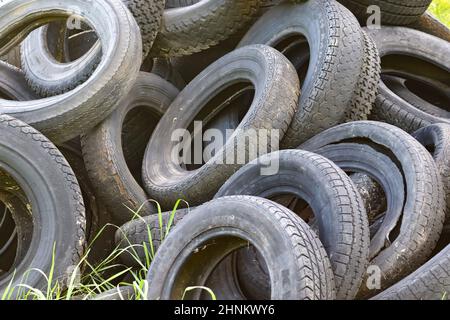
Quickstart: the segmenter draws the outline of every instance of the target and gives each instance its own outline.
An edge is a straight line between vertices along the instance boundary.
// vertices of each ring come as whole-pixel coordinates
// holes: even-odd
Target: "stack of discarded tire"
[[[426,13],[431,0],[341,0],[278,1],[256,0],[66,0],[0,0],[0,79],[0,296],[17,286],[16,294],[26,287],[40,288],[48,285],[44,275],[53,270],[53,278],[63,285],[73,267],[78,266],[90,243],[96,239],[88,258],[95,264],[117,247],[133,247],[145,261],[144,246],[152,245],[156,253],[148,273],[148,299],[211,299],[207,290],[185,290],[189,287],[207,287],[220,299],[443,299],[450,293],[450,30]],[[225,137],[211,155],[191,165],[183,154],[174,157],[174,149],[181,144],[172,135],[179,130],[196,136],[195,121]],[[270,141],[266,150],[251,158],[252,143],[243,142],[250,130],[258,141]],[[368,24],[374,4],[380,11],[381,25]],[[126,267],[136,267],[136,260],[124,253],[120,258]],[[213,143],[211,136],[198,146],[202,155]],[[123,227],[96,236],[108,223]],[[245,161],[222,161],[230,155],[241,155]],[[180,198],[189,205],[171,213]],[[270,164],[277,164],[274,172],[266,173]],[[115,298],[113,292],[99,299]],[[277,132],[276,142],[269,133]],[[126,296],[134,297],[125,286]]]

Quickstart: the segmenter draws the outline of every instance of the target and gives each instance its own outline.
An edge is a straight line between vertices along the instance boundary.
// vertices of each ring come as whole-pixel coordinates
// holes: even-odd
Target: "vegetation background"
[[[441,21],[448,27],[450,28],[450,0],[434,0],[431,5],[429,9],[430,12]]]

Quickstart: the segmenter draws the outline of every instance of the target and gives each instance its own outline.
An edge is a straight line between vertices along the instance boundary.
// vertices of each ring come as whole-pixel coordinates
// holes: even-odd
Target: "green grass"
[[[450,28],[450,0],[434,0],[431,5],[429,9],[430,12],[443,23],[448,27]]]
[[[47,275],[40,270],[30,270],[22,276],[21,281],[25,282],[25,279],[30,272],[39,272],[46,280],[47,284],[46,288],[40,289],[21,284],[14,287],[11,285],[14,279],[12,279],[8,287],[0,298],[0,300],[8,300],[12,299],[25,300],[69,300],[75,297],[80,297],[84,300],[92,299],[100,294],[120,286],[133,286],[136,300],[147,300],[148,285],[146,278],[150,265],[156,253],[152,243],[152,236],[149,227],[147,227],[148,236],[150,247],[145,242],[141,245],[131,244],[125,248],[116,247],[104,260],[94,266],[89,263],[88,258],[91,246],[107,228],[113,227],[119,229],[119,227],[111,225],[106,225],[98,234],[87,249],[85,254],[66,281],[66,286],[54,280],[55,268],[54,253],[53,256],[50,270]],[[178,207],[181,201],[178,201],[175,206],[171,214],[168,224],[164,227],[161,209],[157,203],[159,222],[161,233],[161,239],[164,239],[168,234],[171,228]],[[140,267],[132,269],[120,264],[119,257],[123,254],[127,254],[132,256],[137,262]],[[132,278],[132,283],[119,282],[125,274],[130,274]],[[143,248],[145,255],[145,259],[140,259],[135,249],[139,247]],[[133,212],[136,219],[142,219],[139,214],[140,210]],[[195,288],[186,288],[186,292],[196,289]],[[81,269],[84,270],[83,275],[79,275]],[[206,290],[208,288],[196,288]]]

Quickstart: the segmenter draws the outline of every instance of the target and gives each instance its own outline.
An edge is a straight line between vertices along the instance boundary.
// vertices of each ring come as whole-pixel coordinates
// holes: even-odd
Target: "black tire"
[[[0,99],[7,99],[23,101],[33,100],[37,99],[36,94],[29,87],[25,79],[23,72],[15,67],[6,63],[0,61]]]
[[[286,150],[266,155],[250,163],[241,169],[226,182],[216,195],[216,198],[233,195],[243,195],[260,196],[274,200],[276,196],[287,195],[295,197],[304,201],[306,207],[310,207],[314,215],[314,224],[318,225],[318,234],[329,256],[334,272],[338,299],[353,299],[357,293],[367,266],[369,250],[369,231],[367,217],[362,200],[355,187],[348,176],[330,161],[316,154],[299,150]],[[274,163],[279,160],[279,169],[277,174],[270,176],[261,175],[261,168],[268,163]],[[296,211],[300,216],[304,208]],[[311,180],[317,183],[311,184]],[[342,203],[347,203],[343,207]]]
[[[0,100],[0,112],[12,115],[35,127],[56,143],[61,143],[76,137],[88,129],[96,125],[105,118],[118,106],[118,102],[131,88],[137,76],[141,61],[141,42],[137,24],[125,6],[118,0],[101,0],[95,1],[95,7],[83,0],[74,0],[67,2],[48,0],[30,3],[26,0],[19,0],[3,4],[0,14],[0,51],[7,50],[22,40],[30,30],[30,19],[41,17],[40,24],[32,24],[37,27],[64,15],[68,16],[81,10],[86,14],[85,18],[91,22],[102,40],[105,53],[93,76],[75,89],[62,95],[43,100],[38,100],[27,102],[13,102]],[[53,8],[50,13],[46,10],[49,6]]]
[[[379,78],[379,60],[376,48],[371,40],[361,29],[357,20],[348,10],[334,0],[312,0],[302,4],[284,3],[270,10],[252,27],[239,44],[241,46],[253,43],[258,43],[270,45],[285,53],[294,64],[299,73],[302,85],[302,92],[297,113],[282,143],[283,148],[294,148],[316,134],[337,124],[343,123],[349,119],[359,120],[366,119],[371,110],[376,97]]]
[[[333,276],[328,258],[319,240],[312,230],[289,210],[271,201],[253,197],[238,196],[224,198],[212,201],[198,208],[182,220],[169,235],[162,245],[151,266],[147,279],[151,285],[148,294],[148,299],[181,299],[187,286],[204,285],[216,265],[225,257],[235,250],[246,246],[250,243],[255,246],[264,258],[271,275],[271,298],[275,300],[331,299],[335,297]],[[186,299],[202,299],[202,291],[186,292]],[[233,274],[229,273],[230,281],[233,281]],[[231,299],[227,295],[224,299]],[[205,250],[196,250],[202,247]]]
[[[192,207],[211,199],[224,182],[244,164],[224,164],[232,161],[224,161],[230,153],[237,154],[238,144],[248,132],[254,132],[260,139],[267,136],[269,142],[274,129],[278,130],[280,138],[282,138],[296,110],[299,88],[298,78],[292,66],[287,59],[274,49],[260,45],[255,45],[236,50],[220,59],[206,69],[179,94],[159,123],[147,147],[142,174],[146,190],[150,196],[161,203],[162,207],[170,210],[178,199],[185,199]],[[172,152],[179,143],[170,141],[175,129],[188,129],[193,120],[205,120],[203,113],[209,108],[213,109],[208,115],[208,119],[221,112],[227,112],[228,106],[222,103],[217,106],[217,96],[225,100],[235,93],[237,87],[247,87],[249,82],[255,87],[255,96],[247,113],[241,122],[235,135],[227,141],[221,150],[217,151],[214,157],[198,169],[190,171],[182,168],[177,159],[173,159]],[[245,150],[239,156],[252,157],[247,143],[242,144]],[[277,147],[269,145],[268,152],[273,151]],[[189,108],[184,107],[189,100]],[[203,126],[207,125],[209,121],[204,121]]]
[[[375,144],[384,149],[395,158],[403,171],[406,183],[406,198],[400,230],[396,238],[389,247],[380,252],[370,263],[379,267],[382,273],[381,290],[386,288],[410,273],[416,269],[428,259],[437,243],[441,233],[445,216],[444,209],[444,198],[442,182],[437,168],[432,157],[424,147],[408,134],[400,129],[391,125],[372,121],[360,121],[337,126],[318,135],[304,144],[302,148],[309,150],[316,150],[322,147],[332,144],[355,141],[361,143],[364,139],[368,143]],[[359,296],[365,296],[377,293],[362,285]]]
[[[115,243],[121,249],[127,249],[120,257],[121,261],[128,267],[139,267],[139,261],[145,261],[146,257],[144,247],[145,245],[150,253],[157,253],[161,245],[165,238],[167,229],[170,231],[193,209],[178,209],[174,215],[170,212],[162,213],[160,217],[158,214],[138,218],[125,224],[116,231],[115,236]],[[162,222],[162,226],[160,222],[160,218]],[[173,221],[171,218],[173,215]]]
[[[91,265],[95,265],[99,262],[103,261],[113,250],[114,243],[113,239],[116,228],[106,226],[114,222],[104,203],[95,195],[94,189],[88,175],[82,155],[80,142],[78,138],[57,147],[66,159],[73,170],[80,186],[86,213],[86,236],[87,248],[90,250],[87,259]]]
[[[387,199],[387,207],[384,213],[383,221],[375,234],[371,239],[370,244],[370,253],[369,258],[372,259],[390,243],[390,235],[394,230],[402,216],[405,199],[405,193],[403,173],[391,159],[381,151],[377,150],[369,145],[353,143],[338,143],[340,144],[327,145],[317,149],[311,149],[301,146],[300,148],[319,154],[332,161],[343,170],[346,172],[357,172],[365,174],[376,181],[383,189]],[[372,222],[378,217],[373,217],[368,221]]]
[[[367,20],[372,13],[368,12],[368,8],[373,5],[378,6],[381,10],[381,24],[402,25],[407,25],[416,22],[425,12],[428,8],[432,0],[337,0],[350,9],[360,20],[363,25],[367,24]]]
[[[430,151],[437,165],[439,171],[441,175],[445,191],[446,201],[446,227],[450,229],[450,125],[446,124],[436,124],[420,129],[412,135],[416,139]]]
[[[378,48],[382,63],[382,74],[398,76],[407,79],[408,88],[416,96],[449,113],[450,97],[450,57],[447,53],[450,49],[450,43],[436,37],[411,29],[400,27],[384,27],[379,30],[368,30],[369,34],[374,40]],[[380,82],[379,92],[371,119],[390,123],[410,133],[434,123],[450,123],[450,118],[435,115],[417,108],[417,99],[409,101],[402,98],[393,91],[384,81]]]
[[[447,247],[425,264],[413,273],[393,286],[373,298],[373,300],[447,300],[450,293],[450,244]]]
[[[39,209],[33,210],[33,235],[27,255],[16,267],[14,280],[11,272],[0,280],[0,295],[2,295],[10,282],[14,288],[18,283],[29,285],[34,288],[41,289],[47,286],[47,281],[40,272],[29,272],[33,267],[48,275],[51,267],[53,256],[55,265],[53,277],[55,281],[62,280],[69,268],[77,265],[83,253],[85,242],[85,212],[80,189],[72,169],[62,155],[50,141],[37,131],[20,121],[1,114],[0,119],[0,160],[2,169],[14,178],[28,198],[28,206]],[[20,292],[20,288],[15,288],[13,298]]]
[[[174,65],[172,61],[168,58],[147,58],[141,67],[141,71],[148,72],[155,74],[174,85],[177,89],[181,90],[185,88],[187,82],[185,80],[180,73],[177,66]]]
[[[74,61],[66,61],[63,63],[58,62],[52,54],[50,50],[51,46],[48,42],[48,38],[66,44],[65,50],[60,50],[62,56],[67,57],[70,55],[67,44],[68,31],[65,23],[58,22],[63,28],[59,33],[57,28],[47,35],[50,31],[48,27],[44,27],[31,33],[22,45],[22,65],[28,81],[35,91],[41,96],[46,97],[64,93],[73,89],[87,80],[95,70],[100,62],[102,53],[107,51],[101,47],[100,42],[85,42],[77,43],[82,47],[80,51],[88,51]],[[164,0],[122,0],[123,4],[129,9],[139,27],[142,41],[143,59],[147,56],[160,29],[164,7]],[[106,36],[99,34],[100,40]],[[90,11],[95,14],[91,7]],[[72,28],[79,26],[69,26]],[[135,30],[133,32],[139,32]]]
[[[194,5],[170,9],[164,12],[162,27],[160,32],[157,37],[150,53],[151,56],[178,56],[187,55],[207,49],[226,39],[255,17],[258,12],[260,4],[260,0],[204,0]]]
[[[177,89],[169,83],[156,75],[141,72],[135,84],[129,94],[120,102],[120,106],[104,121],[99,125],[86,133],[82,138],[82,145],[83,155],[88,173],[98,197],[103,202],[114,217],[114,221],[120,225],[132,219],[137,211],[142,217],[156,212],[154,205],[148,202],[149,198],[141,186],[142,161],[144,154],[145,148],[156,125],[178,93]],[[124,133],[128,114],[132,117],[130,121],[135,120],[131,126],[132,131],[129,135]],[[126,145],[131,151],[123,152]],[[133,119],[134,114],[139,119]]]

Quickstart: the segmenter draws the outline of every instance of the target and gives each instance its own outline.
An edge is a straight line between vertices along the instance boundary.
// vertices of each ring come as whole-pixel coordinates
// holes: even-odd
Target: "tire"
[[[222,165],[225,159],[232,160],[229,154],[245,147],[244,152],[240,151],[240,157],[253,157],[246,142],[238,150],[238,144],[248,132],[253,132],[260,140],[264,137],[270,139],[274,129],[278,130],[279,136],[283,137],[296,109],[299,90],[298,78],[291,64],[278,51],[265,46],[255,45],[239,49],[220,59],[206,69],[179,94],[159,123],[146,149],[142,177],[149,196],[160,202],[161,206],[170,210],[178,199],[186,199],[192,207],[210,200],[226,180],[244,164],[236,164],[245,161],[231,161],[235,164]],[[209,118],[228,109],[227,104],[216,104],[219,97],[225,100],[235,93],[237,87],[247,87],[249,81],[255,87],[255,96],[252,103],[237,129],[234,136],[227,140],[224,145],[207,163],[195,170],[189,171],[181,167],[177,159],[173,159],[172,153],[179,144],[170,138],[175,129],[188,129],[193,120],[203,120],[201,112],[205,113],[208,108],[215,108],[207,114]],[[278,148],[269,144],[268,152]],[[189,100],[189,109],[184,107]],[[204,121],[203,125],[207,126],[209,121]],[[272,107],[276,104],[277,108]]]
[[[369,121],[361,121],[338,126],[322,133],[305,143],[302,148],[308,150],[316,150],[322,147],[343,142],[364,141],[368,143],[375,144],[384,149],[399,163],[404,174],[406,183],[406,198],[400,230],[396,238],[389,247],[380,252],[375,258],[371,260],[370,264],[379,267],[383,276],[381,280],[381,289],[384,289],[411,273],[427,260],[435,247],[441,233],[445,216],[444,211],[444,198],[442,182],[435,164],[431,156],[424,147],[409,135],[400,129],[384,123]],[[377,293],[362,285],[359,296],[363,297]]]
[[[382,79],[384,84],[397,96],[407,102],[412,106],[418,110],[433,116],[442,118],[446,118],[450,119],[450,112],[447,111],[436,106],[417,95],[408,88],[408,81],[415,77],[411,75],[406,75],[402,77],[396,76],[387,75],[383,75]],[[425,86],[421,86],[420,89],[424,90],[428,89]],[[429,85],[433,85],[431,82]]]
[[[241,41],[239,46],[255,43],[267,44],[283,52],[294,64],[299,74],[302,85],[302,92],[297,113],[281,145],[285,148],[294,148],[321,131],[351,119],[359,120],[366,119],[371,110],[376,97],[379,78],[379,60],[376,48],[371,40],[361,29],[358,22],[348,10],[335,1],[312,0],[302,4],[284,3],[270,10],[253,26]]]
[[[165,237],[168,227],[170,231],[193,209],[179,209],[173,216],[173,220],[171,219],[172,215],[172,212],[166,212],[161,214],[161,216],[155,214],[133,220],[125,224],[115,232],[115,243],[120,249],[127,250],[120,257],[121,261],[128,267],[140,267],[139,261],[146,261],[146,256],[144,246],[152,253],[157,253]]]
[[[68,36],[66,25],[74,22],[68,19],[68,23],[62,25],[63,29],[58,35],[58,30],[47,35],[48,27],[44,27],[32,32],[22,45],[22,65],[28,81],[35,91],[41,96],[46,97],[64,93],[72,90],[84,82],[93,74],[101,60],[101,56],[103,51],[99,42],[89,42],[81,43],[81,47],[91,46],[86,53],[74,61],[63,63],[58,62],[51,53],[49,49],[48,39],[58,39],[63,43]],[[123,4],[129,9],[139,27],[142,41],[143,59],[147,56],[152,46],[160,27],[164,8],[164,0],[122,0]],[[63,50],[62,54],[67,57],[71,53]],[[105,34],[99,34],[100,39],[105,38]],[[91,9],[92,13],[96,14],[95,10]],[[132,39],[132,41],[141,41],[136,39]],[[78,27],[69,25],[71,28]],[[140,33],[134,29],[133,32]],[[121,25],[120,28],[127,28]]]
[[[428,149],[431,153],[437,165],[439,171],[442,178],[446,200],[446,227],[450,229],[450,125],[444,124],[435,124],[419,130],[413,134],[413,137]]]
[[[18,69],[13,66],[3,62],[0,62],[0,99],[7,99],[23,101],[35,100],[37,97],[32,90],[28,86],[22,71]]]
[[[450,43],[430,35],[411,29],[399,27],[384,27],[379,30],[368,30],[369,34],[374,40],[379,50],[383,65],[382,74],[398,76],[407,79],[410,84],[410,89],[415,96],[428,102],[445,111],[450,112],[448,108],[450,101],[450,83],[449,79],[450,65],[450,57],[446,54],[450,49]],[[450,118],[435,115],[417,108],[417,99],[411,100],[403,99],[393,92],[383,80],[380,84],[379,92],[371,119],[387,122],[401,128],[410,133],[434,123],[450,123]]]
[[[369,145],[353,143],[338,143],[340,144],[327,145],[317,149],[301,148],[316,153],[332,161],[343,170],[347,172],[358,172],[367,175],[381,185],[387,198],[387,206],[382,223],[375,234],[371,239],[370,244],[370,253],[369,258],[372,259],[378,255],[390,242],[390,236],[401,219],[403,213],[403,208],[405,200],[405,196],[404,179],[403,174],[394,162],[388,156],[377,150]],[[368,221],[373,222],[378,217],[373,217]]]
[[[78,264],[83,253],[85,242],[85,212],[80,189],[74,174],[68,163],[52,143],[39,132],[20,121],[5,115],[0,115],[0,129],[2,133],[0,137],[0,167],[16,180],[28,198],[27,205],[40,210],[33,210],[33,234],[28,253],[15,269],[15,277],[10,273],[0,280],[0,296],[11,282],[12,288],[20,283],[39,289],[47,287],[47,281],[40,272],[29,272],[33,267],[48,275],[54,258],[54,269],[53,280],[62,281],[70,268]],[[13,297],[17,297],[23,289],[17,288],[11,292]],[[28,159],[34,159],[33,163]],[[56,242],[57,246],[53,247]]]
[[[75,89],[62,95],[43,100],[37,100],[30,102],[13,102],[0,100],[0,113],[5,113],[17,117],[36,128],[56,143],[60,143],[70,140],[96,125],[110,114],[118,105],[118,100],[129,91],[137,77],[141,59],[141,42],[138,27],[126,7],[118,0],[103,0],[95,1],[96,6],[81,0],[73,0],[69,3],[53,0],[49,0],[30,3],[26,0],[19,0],[3,4],[0,16],[0,42],[7,44],[1,49],[6,50],[21,40],[26,35],[25,31],[20,33],[20,38],[10,36],[29,26],[28,21],[33,17],[45,15],[46,19],[42,19],[42,23],[56,18],[46,13],[49,5],[61,18],[61,14],[69,15],[75,13],[77,8],[84,11],[86,17],[97,29],[100,38],[104,41],[105,53],[103,58],[92,77]],[[16,10],[20,7],[25,10]],[[122,76],[127,73],[126,79]]]
[[[440,300],[447,299],[450,289],[450,245],[413,273],[385,291],[373,298],[373,300]]]
[[[167,58],[148,58],[144,63],[141,69],[141,71],[149,72],[157,75],[169,82],[173,85],[179,90],[183,90],[186,86],[186,82],[180,73],[177,67],[173,64],[171,60]]]
[[[435,36],[447,41],[450,42],[450,29],[431,14],[430,13],[426,13],[421,16],[419,20],[413,24],[408,26],[409,27],[428,34]]]
[[[113,236],[116,229],[107,225],[113,223],[113,220],[105,205],[95,194],[94,189],[88,175],[82,155],[80,142],[78,138],[64,144],[58,147],[61,152],[66,159],[73,170],[80,186],[86,213],[86,240],[88,245],[89,253],[87,257],[88,262],[93,266],[107,258],[114,248]]]
[[[366,211],[368,215],[369,219],[369,226],[371,233],[371,240],[375,234],[378,229],[374,229],[373,222],[378,220],[380,216],[384,215],[387,209],[387,200],[382,186],[378,182],[368,175],[361,173],[354,173],[349,176],[357,188],[360,194],[365,205]],[[399,172],[397,167],[393,167],[395,172]]]
[[[260,196],[273,200],[275,196],[286,195],[293,196],[304,201],[311,209],[315,217],[314,224],[318,225],[318,234],[330,259],[335,277],[338,299],[353,299],[358,291],[368,262],[369,244],[369,231],[367,217],[362,200],[355,187],[347,175],[327,159],[315,154],[299,150],[286,150],[266,155],[250,163],[237,172],[226,182],[216,195],[216,198],[233,195],[243,195]],[[274,163],[278,161],[279,169],[277,174],[270,176],[261,175],[262,164]],[[300,216],[303,210],[296,210]],[[309,181],[315,181],[318,183],[313,185]],[[346,207],[342,207],[341,203],[346,203]],[[349,236],[353,241],[347,241]],[[237,264],[244,264],[238,260]]]
[[[214,268],[222,259],[235,250],[247,246],[249,242],[256,247],[265,259],[271,276],[271,296],[273,300],[333,299],[335,294],[333,276],[328,258],[319,240],[312,230],[289,210],[271,201],[252,197],[238,196],[224,198],[212,201],[198,208],[182,220],[169,235],[162,245],[151,266],[146,280],[153,285],[149,288],[148,299],[181,299],[187,286],[203,285]],[[186,292],[186,299],[202,299],[201,291]],[[214,245],[204,247],[204,251],[196,249],[215,240]],[[233,281],[233,274],[229,273],[230,281]],[[230,296],[220,297],[229,300]],[[195,268],[188,268],[195,263]],[[259,228],[254,228],[256,223]]]
[[[164,12],[162,28],[155,41],[154,45],[151,50],[150,55],[154,57],[169,57],[187,55],[207,49],[232,35],[248,22],[252,20],[257,14],[260,6],[260,0],[204,0],[194,5],[170,9]]]
[[[140,177],[143,156],[145,148],[156,125],[178,93],[177,89],[168,82],[153,74],[141,72],[136,83],[128,95],[121,101],[118,109],[99,125],[86,133],[82,138],[82,144],[83,156],[90,179],[93,184],[97,197],[103,202],[114,217],[114,222],[120,225],[132,219],[137,211],[142,217],[156,212],[154,205],[149,202],[149,198],[141,186]],[[142,121],[130,126],[133,131],[125,136],[126,121],[128,115],[132,117],[134,111],[139,112],[134,114]],[[124,151],[125,145],[129,148],[132,155],[127,157]]]
[[[367,22],[367,19],[374,13],[369,10],[369,6],[376,5],[381,9],[381,24],[402,25],[407,25],[416,22],[425,12],[428,8],[432,0],[357,0],[337,0],[350,9],[361,22],[364,26]]]

